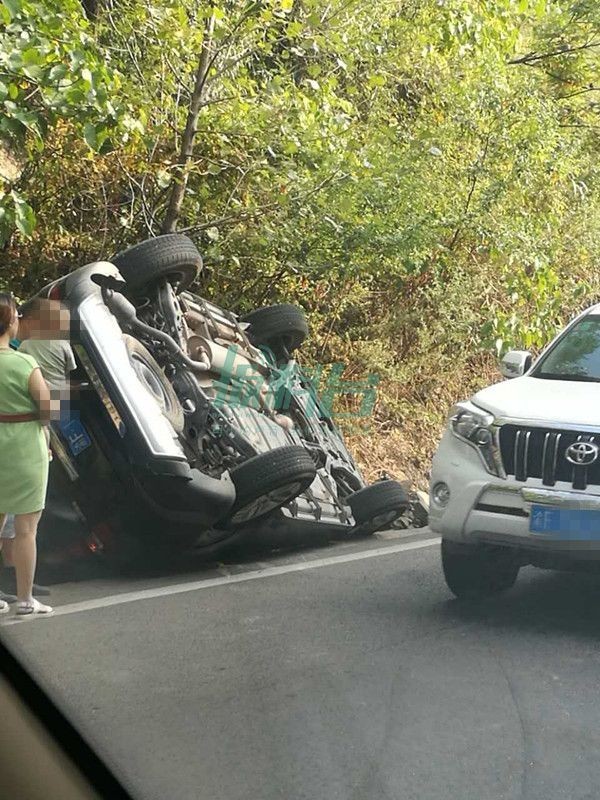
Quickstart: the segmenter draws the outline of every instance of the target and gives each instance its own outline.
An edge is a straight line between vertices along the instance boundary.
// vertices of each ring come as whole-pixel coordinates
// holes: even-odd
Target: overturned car
[[[77,362],[76,383],[69,420],[52,434],[53,461],[50,491],[68,499],[86,525],[92,548],[126,555],[132,542],[173,547],[173,539],[200,547],[212,546],[255,524],[307,522],[369,533],[387,527],[406,510],[409,501],[402,485],[390,479],[367,485],[310,380],[292,357],[309,333],[303,311],[292,305],[262,307],[240,318],[189,291],[201,268],[201,258],[193,242],[183,235],[169,234],[137,244],[108,261],[89,264],[44,288],[38,295],[62,301],[72,318],[72,343]]]

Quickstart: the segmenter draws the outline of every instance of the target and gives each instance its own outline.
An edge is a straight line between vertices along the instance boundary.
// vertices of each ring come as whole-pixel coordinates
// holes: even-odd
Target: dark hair
[[[35,297],[23,304],[19,308],[20,316],[25,319],[34,316],[40,312],[42,304],[40,297]]]
[[[61,307],[61,302],[40,296],[36,296],[19,307],[20,316],[25,319],[37,316],[45,309],[51,309],[57,306]]]
[[[0,335],[4,335],[10,327],[14,320],[16,313],[16,305],[12,294],[2,292],[0,295]]]

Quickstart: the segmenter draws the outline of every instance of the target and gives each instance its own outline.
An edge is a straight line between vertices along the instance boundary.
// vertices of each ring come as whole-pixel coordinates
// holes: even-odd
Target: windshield
[[[532,373],[534,377],[558,380],[562,380],[596,382],[600,381],[600,315],[595,314],[587,316],[568,330],[558,342],[541,361],[536,370]]]

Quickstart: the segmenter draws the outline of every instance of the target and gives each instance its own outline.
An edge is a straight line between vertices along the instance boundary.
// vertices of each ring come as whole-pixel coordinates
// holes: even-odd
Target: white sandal
[[[25,615],[40,614],[47,615],[53,613],[53,607],[43,604],[34,598],[30,601],[22,601],[18,602],[16,610],[16,615]]]
[[[9,604],[5,601],[4,600],[0,600],[0,614],[4,614],[9,613],[10,609],[10,608]]]

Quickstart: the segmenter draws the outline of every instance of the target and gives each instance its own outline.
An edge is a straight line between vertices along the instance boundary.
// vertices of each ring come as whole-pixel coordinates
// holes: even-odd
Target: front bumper
[[[482,542],[511,546],[533,551],[550,551],[567,555],[587,557],[591,554],[600,559],[600,534],[598,540],[572,541],[561,541],[552,536],[529,532],[531,504],[577,509],[600,509],[600,495],[589,490],[575,492],[570,484],[558,483],[553,487],[543,486],[541,479],[530,479],[523,483],[510,478],[502,479],[489,474],[485,469],[477,451],[446,431],[433,460],[431,478],[431,488],[443,481],[450,489],[450,498],[446,507],[442,508],[430,497],[429,524],[432,530],[449,540],[466,543]]]

